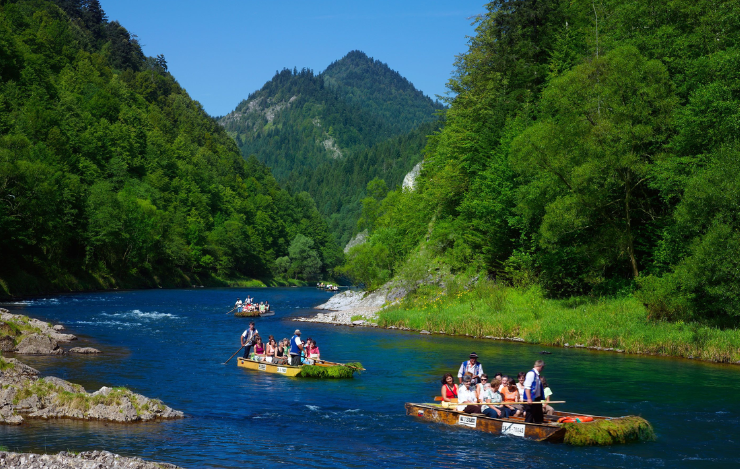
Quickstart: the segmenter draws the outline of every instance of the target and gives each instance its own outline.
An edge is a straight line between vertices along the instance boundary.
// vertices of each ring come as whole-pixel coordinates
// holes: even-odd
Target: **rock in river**
[[[16,349],[16,353],[21,354],[53,355],[62,354],[65,352],[58,346],[58,342],[50,337],[39,333],[27,335],[17,346]]]
[[[23,422],[23,418],[69,418],[85,420],[100,420],[118,422],[132,422],[179,418],[185,416],[182,412],[174,410],[155,399],[151,399],[123,388],[114,388],[104,387],[93,393],[87,393],[82,386],[54,377],[39,377],[38,371],[21,363],[17,360],[0,358],[0,423],[19,424]]]
[[[90,347],[75,347],[68,350],[69,353],[88,354],[97,354],[101,353],[101,351],[97,349]]]

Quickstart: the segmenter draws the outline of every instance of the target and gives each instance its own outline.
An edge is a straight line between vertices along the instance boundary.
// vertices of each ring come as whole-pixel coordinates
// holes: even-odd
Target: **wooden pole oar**
[[[242,345],[227,361],[223,363],[224,365],[228,363],[236,354],[244,348],[244,345]]]
[[[504,402],[500,403],[479,403],[484,404],[489,405],[487,404],[504,405],[530,405],[529,403],[525,402]],[[552,401],[548,402],[544,401],[533,401],[531,405],[537,404],[547,405],[548,404],[563,404],[567,401]],[[443,398],[440,396],[435,396],[435,401],[443,401]],[[457,399],[452,398],[450,402],[457,404]]]

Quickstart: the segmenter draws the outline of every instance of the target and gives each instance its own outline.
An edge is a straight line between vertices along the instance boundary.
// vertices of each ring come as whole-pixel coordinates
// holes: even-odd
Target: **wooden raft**
[[[498,435],[506,435],[523,438],[535,441],[545,441],[553,443],[563,443],[566,431],[557,421],[560,417],[575,416],[588,416],[584,414],[578,414],[556,411],[553,416],[546,416],[543,424],[527,423],[520,417],[512,417],[504,419],[491,418],[481,414],[469,414],[458,411],[454,408],[445,408],[437,404],[425,404],[405,403],[406,414],[428,421],[463,427]],[[608,417],[587,415],[596,420],[608,419]]]

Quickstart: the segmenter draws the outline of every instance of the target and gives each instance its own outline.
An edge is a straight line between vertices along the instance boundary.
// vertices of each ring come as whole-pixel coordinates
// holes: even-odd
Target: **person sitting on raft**
[[[265,356],[265,347],[260,336],[256,334],[255,338],[255,342],[254,351],[257,360],[264,360]]]
[[[462,377],[462,385],[458,389],[458,405],[456,409],[461,412],[470,413],[481,413],[481,407],[478,403],[478,398],[475,385],[473,382],[470,374],[467,374]]]
[[[458,400],[458,387],[455,383],[451,373],[446,373],[443,377],[441,381],[442,384],[441,393],[442,400],[445,402],[451,402],[453,399]]]
[[[282,365],[287,364],[288,346],[288,339],[282,339],[277,345],[273,359],[273,363]]]
[[[268,312],[270,311],[270,306],[268,301],[265,301],[265,311]]]
[[[458,372],[458,378],[460,383],[463,383],[462,379],[466,373],[471,373],[472,377],[476,384],[479,380],[479,378],[483,373],[482,364],[477,361],[478,356],[475,352],[471,352],[469,356],[469,360],[462,363],[460,368]]]
[[[550,399],[553,393],[548,385],[547,381],[545,377],[541,376],[541,380],[543,389],[543,395],[547,404],[543,405],[543,412],[548,415],[554,415],[554,408],[549,405]]]
[[[503,398],[503,402],[509,410],[509,416],[519,417],[523,411],[523,406],[514,403],[520,401],[520,396],[516,385],[510,376],[504,376],[500,388],[500,392]]]
[[[311,338],[311,343],[309,348],[308,349],[308,357],[313,360],[319,360],[320,358],[320,352],[316,341],[312,339]]]
[[[313,360],[310,359],[309,355],[309,351],[313,345],[313,339],[309,337],[307,340],[301,353],[301,363],[304,364],[314,364]]]
[[[486,383],[483,388],[483,392],[479,397],[481,402],[489,404],[500,404],[504,399],[498,390],[501,384],[501,381],[497,379],[491,384]],[[489,406],[483,405],[481,408],[482,413],[489,417],[496,418],[509,418],[509,408],[503,405],[497,405]]]
[[[265,353],[266,357],[266,361],[272,362],[275,356],[278,347],[273,335],[269,335]]]

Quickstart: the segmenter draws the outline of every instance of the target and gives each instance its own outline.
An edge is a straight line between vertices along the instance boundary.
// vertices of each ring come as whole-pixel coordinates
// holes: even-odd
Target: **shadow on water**
[[[50,452],[100,449],[193,467],[235,467],[298,463],[326,467],[574,467],[696,467],[700,461],[723,467],[740,463],[735,447],[740,439],[740,406],[734,396],[740,385],[740,368],[679,360],[644,357],[401,332],[295,322],[291,320],[332,295],[312,288],[247,289],[216,289],[137,291],[67,295],[3,305],[12,311],[59,323],[80,337],[78,346],[93,346],[105,352],[99,356],[21,357],[23,361],[45,373],[81,384],[90,392],[104,386],[126,386],[187,413],[188,418],[176,421],[128,425],[63,420],[43,421],[28,420],[20,427],[0,427],[0,443],[12,450]],[[563,445],[540,444],[509,437],[496,437],[458,428],[422,422],[404,415],[404,402],[429,402],[439,391],[441,374],[455,371],[470,351],[477,351],[487,373],[503,372],[512,375],[529,369],[534,360],[545,357],[545,373],[557,399],[568,401],[567,410],[616,416],[630,414],[642,415],[654,424],[658,442],[599,448],[576,448]],[[263,374],[238,368],[234,359],[226,367],[222,364],[239,346],[239,336],[251,319],[226,315],[236,299],[248,295],[271,302],[277,315],[255,320],[262,336],[290,337],[296,327],[319,342],[323,357],[338,361],[361,361],[368,371],[352,380],[318,381]],[[707,405],[696,405],[696,398],[708,399]]]

